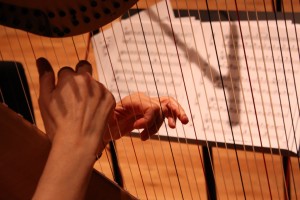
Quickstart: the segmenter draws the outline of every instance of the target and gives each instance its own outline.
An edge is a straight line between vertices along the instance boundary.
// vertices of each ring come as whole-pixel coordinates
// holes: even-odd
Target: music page
[[[183,126],[179,122],[176,129],[171,129],[164,125],[160,129],[158,135],[197,141],[204,143],[217,145],[221,144],[225,145],[234,144],[246,147],[262,147],[267,150],[282,149],[297,153],[300,138],[298,129],[299,113],[299,58],[295,28],[290,22],[252,21],[242,21],[204,22],[187,18],[178,18],[159,15],[156,9],[162,9],[161,5],[141,13],[143,21],[136,15],[130,18],[114,24],[112,28],[98,34],[93,39],[93,45],[98,67],[99,78],[113,93],[117,100],[134,92],[140,91],[150,96],[170,96],[178,100],[185,110],[190,120],[189,124]]]

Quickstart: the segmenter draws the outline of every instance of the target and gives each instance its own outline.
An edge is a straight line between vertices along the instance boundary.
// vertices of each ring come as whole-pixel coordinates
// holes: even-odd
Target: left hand
[[[52,141],[54,146],[59,143],[61,147],[66,148],[70,145],[70,148],[77,148],[82,147],[86,152],[90,149],[91,154],[95,155],[104,148],[102,142],[105,133],[106,133],[107,124],[111,117],[115,106],[115,100],[111,93],[100,83],[92,78],[92,66],[86,61],[80,61],[76,67],[76,71],[69,67],[60,68],[58,75],[56,84],[54,73],[51,64],[44,58],[37,59],[37,65],[40,76],[40,92],[39,103],[43,120],[45,125],[46,132]]]
[[[135,93],[122,99],[116,106],[113,117],[109,124],[111,134],[110,137],[106,137],[105,140],[108,141],[112,139],[116,140],[125,135],[129,133],[135,129],[144,129],[141,133],[141,140],[147,140],[151,136],[158,132],[159,129],[163,123],[164,119],[168,117],[168,124],[170,128],[175,128],[177,117],[183,124],[187,124],[189,120],[183,109],[177,101],[170,97],[151,98],[142,93]],[[107,136],[110,134],[105,134]]]

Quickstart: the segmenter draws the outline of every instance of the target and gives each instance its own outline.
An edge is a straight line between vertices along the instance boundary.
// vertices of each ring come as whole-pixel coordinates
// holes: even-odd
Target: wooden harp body
[[[1,173],[1,179],[0,186],[1,190],[0,199],[31,199],[46,162],[51,147],[51,143],[48,137],[34,126],[23,118],[22,116],[18,115],[4,105],[0,105],[1,127],[1,152],[0,156],[2,161],[0,165]],[[94,171],[92,175],[86,196],[86,199],[136,199],[104,176],[95,171]]]
[[[0,9],[1,35],[0,59],[20,62],[24,65],[30,87],[37,127],[43,127],[37,107],[37,87],[38,79],[34,61],[40,56],[47,57],[58,71],[60,66],[74,66],[80,59],[88,59],[98,72],[97,78],[112,91],[117,99],[136,91],[143,92],[150,96],[162,96],[169,95],[177,99],[184,107],[191,121],[186,127],[177,123],[178,129],[172,131],[164,124],[158,135],[145,142],[138,141],[138,131],[116,142],[118,151],[117,157],[120,163],[125,183],[125,189],[138,198],[143,199],[294,199],[300,198],[298,186],[300,182],[299,157],[299,107],[298,103],[299,49],[299,2],[292,0],[239,1],[235,0],[171,1],[140,1],[134,5],[135,1],[77,1],[56,2],[48,1],[38,7],[17,0],[12,7],[10,1],[3,0]],[[24,144],[18,139],[24,136],[4,136],[15,139],[15,146],[31,149],[41,148],[37,156],[41,156],[42,162],[33,165],[28,156],[28,166],[33,166],[30,170],[34,175],[33,183],[37,180],[50,144],[44,135],[38,133],[31,138],[41,141],[33,145],[32,141],[24,139]],[[18,167],[25,162],[19,163],[18,154],[8,143],[1,141],[1,158]],[[23,121],[12,114],[5,107],[1,106],[1,127],[8,127],[18,132],[19,126],[13,126],[14,120]],[[113,178],[109,158],[106,152],[94,166],[108,177]],[[123,19],[97,31],[98,27],[103,25],[120,15],[132,6],[131,10],[125,13]],[[16,174],[7,173],[9,168],[1,162],[1,172],[8,180]],[[116,198],[133,198],[128,193],[118,190]],[[1,187],[22,188],[22,185],[10,185],[0,181]],[[19,21],[10,14],[13,9]],[[28,20],[33,21],[35,26],[28,25]],[[104,15],[109,19],[101,21]],[[7,124],[6,119],[13,120]],[[107,182],[107,187],[113,185]],[[123,7],[122,12],[117,9]],[[91,185],[95,185],[92,178]],[[13,29],[21,29],[28,32]]]

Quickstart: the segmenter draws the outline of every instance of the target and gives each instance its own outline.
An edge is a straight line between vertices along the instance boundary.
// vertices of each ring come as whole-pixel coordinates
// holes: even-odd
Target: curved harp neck
[[[0,0],[0,24],[11,27],[27,31],[36,34],[49,37],[61,37],[72,36],[81,34],[96,30],[101,26],[111,22],[121,15],[136,3],[138,0],[116,1],[104,1],[88,0],[90,1],[80,0],[76,1],[70,0],[61,1],[45,0],[41,1],[33,0],[29,1],[15,0],[11,1],[5,0]]]

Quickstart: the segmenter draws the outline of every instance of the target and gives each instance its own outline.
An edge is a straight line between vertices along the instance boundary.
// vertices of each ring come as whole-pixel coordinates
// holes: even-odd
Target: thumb
[[[54,72],[51,65],[48,61],[48,60],[42,57],[38,59],[37,59],[36,63],[38,70],[39,74],[40,92],[40,97],[43,98],[47,98],[50,93],[52,92],[55,87],[55,77]]]

